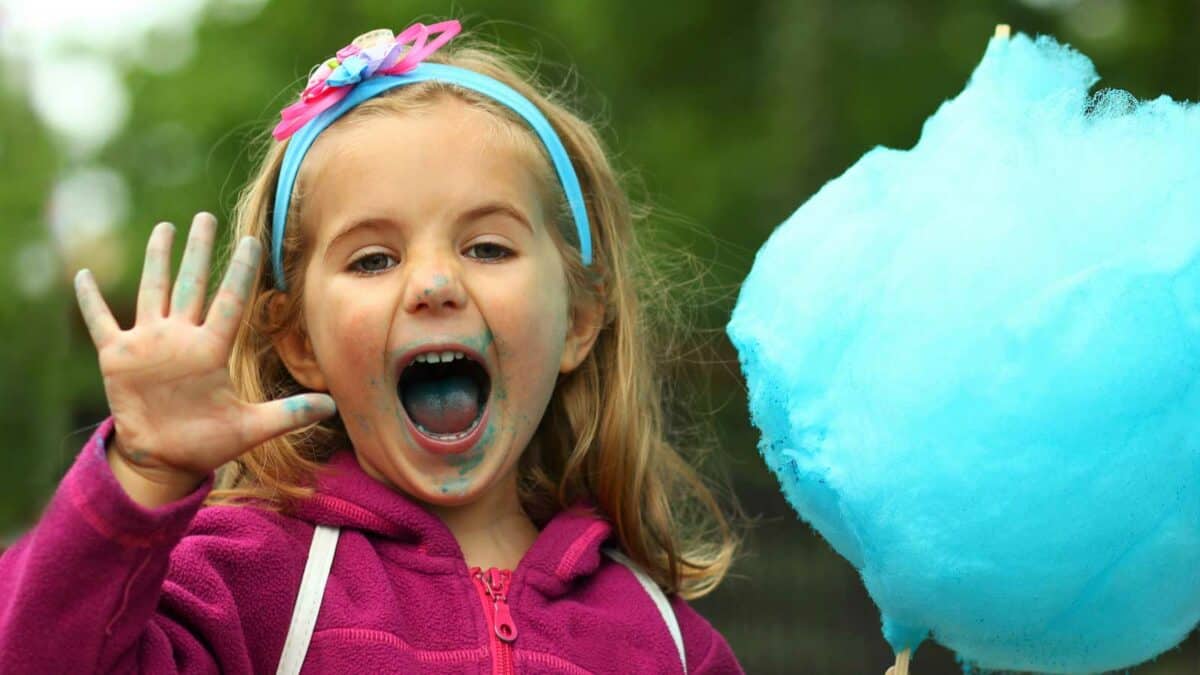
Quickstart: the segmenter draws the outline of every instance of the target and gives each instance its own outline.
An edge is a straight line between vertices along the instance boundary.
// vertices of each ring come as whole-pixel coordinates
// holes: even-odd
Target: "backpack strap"
[[[339,528],[326,525],[316,525],[309,553],[277,672],[278,675],[297,675],[300,671],[308,649],[321,603],[340,532]]]
[[[658,585],[635,563],[618,550],[606,548],[602,552],[613,560],[621,564],[630,570],[655,604],[666,625],[677,650],[684,673],[687,673],[687,662],[681,633],[677,618],[666,596]]]

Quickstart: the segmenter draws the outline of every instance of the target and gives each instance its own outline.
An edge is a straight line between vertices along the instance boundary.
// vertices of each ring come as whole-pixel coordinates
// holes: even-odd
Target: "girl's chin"
[[[392,489],[418,501],[440,507],[460,506],[472,502],[480,496],[489,483],[489,476],[479,473],[464,476],[460,476],[457,470],[452,468],[448,471],[434,472],[429,473],[399,469],[406,464],[411,467],[410,463],[402,461],[388,461],[386,472],[379,470],[374,462],[363,457],[363,453],[356,453],[360,465],[366,473],[376,480]],[[421,453],[421,450],[406,450],[403,452]]]
[[[436,507],[456,507],[472,503],[496,487],[505,473],[505,461],[498,466],[495,462],[502,456],[508,456],[512,448],[501,447],[493,427],[496,420],[493,418],[469,449],[451,454],[433,454],[405,434],[406,429],[401,428],[395,437],[399,443],[388,443],[382,438],[363,438],[364,442],[355,453],[365,472],[388,487],[417,501]],[[515,471],[516,462],[512,461],[507,472]],[[514,491],[516,486],[515,476],[510,476]]]
[[[463,506],[473,503],[481,494],[471,486],[464,488],[458,492],[442,487],[427,491],[423,494],[415,497],[421,501],[431,506],[441,508],[450,508]]]

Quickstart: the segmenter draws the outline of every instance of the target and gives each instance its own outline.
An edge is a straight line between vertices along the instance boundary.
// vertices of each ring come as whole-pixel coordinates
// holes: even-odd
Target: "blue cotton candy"
[[[917,146],[906,152],[877,147],[824,187],[776,230],[759,252],[728,326],[748,383],[752,419],[762,433],[760,449],[793,507],[857,568],[882,614],[885,635],[896,650],[915,646],[928,634],[977,667],[1062,673],[1094,672],[1132,666],[1178,644],[1200,621],[1200,138],[1200,107],[1163,98],[1141,103],[1123,91],[1088,92],[1098,78],[1088,58],[1051,39],[993,38],[966,89],[927,120]]]

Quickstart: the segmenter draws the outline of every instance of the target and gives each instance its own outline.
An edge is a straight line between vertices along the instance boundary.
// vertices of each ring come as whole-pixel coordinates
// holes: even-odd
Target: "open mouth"
[[[439,452],[457,452],[461,442],[466,440],[478,430],[485,415],[491,387],[490,376],[482,364],[472,354],[451,349],[425,352],[417,355],[402,370],[397,387],[400,400],[408,418],[416,432],[432,443],[422,443],[429,449]]]

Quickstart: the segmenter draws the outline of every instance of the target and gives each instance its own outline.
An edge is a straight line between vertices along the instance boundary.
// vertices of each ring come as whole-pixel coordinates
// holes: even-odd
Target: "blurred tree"
[[[69,411],[70,384],[62,379],[60,365],[66,357],[70,315],[65,310],[64,292],[56,275],[54,254],[49,237],[41,225],[53,176],[63,163],[47,136],[39,131],[38,122],[22,97],[9,90],[0,90],[0,131],[0,161],[5,168],[0,186],[0,202],[5,223],[0,229],[0,250],[10,256],[0,275],[0,326],[9,347],[0,351],[0,422],[9,442],[0,454],[0,533],[36,516],[46,495],[52,489],[60,460],[73,456],[75,449],[61,449]]]

